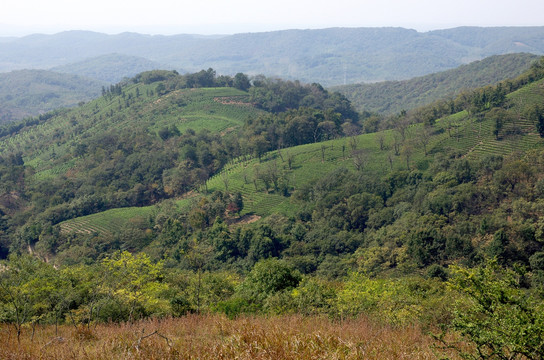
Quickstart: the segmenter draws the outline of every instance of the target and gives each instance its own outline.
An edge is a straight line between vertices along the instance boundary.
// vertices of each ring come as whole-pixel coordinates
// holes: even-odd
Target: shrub
[[[459,333],[462,338],[472,345],[472,351],[457,347],[457,345],[444,340],[444,333],[437,337],[444,342],[445,347],[457,349],[463,359],[540,359],[544,357],[544,307],[542,300],[535,298],[522,287],[524,280],[524,273],[501,268],[494,259],[488,262],[486,266],[473,269],[455,268],[455,275],[451,284],[464,296],[455,303],[451,329]]]

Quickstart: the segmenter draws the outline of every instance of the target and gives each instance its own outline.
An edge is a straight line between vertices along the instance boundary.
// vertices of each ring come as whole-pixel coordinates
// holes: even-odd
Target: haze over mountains
[[[100,80],[115,82],[122,76],[131,76],[135,74],[120,69],[114,72],[102,70],[111,66],[101,57],[115,53],[124,56],[139,57],[127,59],[138,71],[156,68],[160,64],[162,68],[175,69],[182,72],[213,68],[220,74],[233,74],[243,72],[252,75],[261,74],[306,82],[318,82],[325,86],[362,82],[373,82],[385,80],[401,80],[449,69],[492,55],[520,52],[544,54],[544,27],[498,27],[492,28],[462,27],[445,30],[422,32],[401,28],[334,28],[315,30],[291,30],[218,36],[180,35],[166,36],[159,35],[155,36],[130,33],[111,35],[85,31],[70,31],[52,35],[32,35],[20,38],[0,38],[0,71],[5,72],[24,68],[50,69],[83,75],[101,74]]]

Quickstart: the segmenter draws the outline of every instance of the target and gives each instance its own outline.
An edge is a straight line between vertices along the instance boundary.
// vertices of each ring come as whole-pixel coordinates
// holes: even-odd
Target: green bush
[[[500,267],[495,259],[488,262],[485,266],[473,269],[455,268],[455,275],[451,284],[463,295],[455,304],[450,329],[456,332],[467,342],[472,345],[471,350],[466,350],[466,346],[460,348],[455,344],[445,341],[443,334],[439,337],[448,348],[456,348],[463,359],[544,359],[544,303],[523,288],[525,274]]]

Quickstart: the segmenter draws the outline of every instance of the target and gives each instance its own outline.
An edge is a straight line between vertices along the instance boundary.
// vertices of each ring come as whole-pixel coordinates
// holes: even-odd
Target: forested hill
[[[345,95],[359,111],[365,111],[387,115],[401,112],[403,110],[410,110],[433,102],[437,100],[449,97],[453,98],[461,92],[480,87],[494,84],[507,79],[517,77],[529,68],[539,57],[531,54],[521,53],[519,54],[496,55],[454,69],[401,81],[391,81],[368,84],[355,84],[331,87],[331,90],[337,91]]]
[[[330,93],[317,84],[308,85],[259,77],[251,85],[247,76],[241,73],[233,77],[218,75],[211,69],[192,74],[182,75],[169,71],[145,72],[123,83],[102,88],[102,97],[71,110],[61,110],[0,127],[0,174],[2,181],[1,209],[7,227],[1,237],[4,244],[14,244],[14,233],[21,231],[23,242],[32,241],[36,228],[31,224],[54,225],[65,220],[113,208],[148,205],[179,196],[197,188],[230,161],[243,155],[259,157],[270,150],[318,141],[360,128],[357,114],[346,99],[338,93]],[[267,128],[267,137],[261,132]]]
[[[544,36],[544,27],[475,28],[465,27],[424,33],[402,28],[335,28],[316,30],[292,30],[207,37],[193,35],[153,36],[130,33],[111,35],[77,31],[65,32],[54,35],[36,35],[0,41],[0,72],[23,68],[48,68],[80,62],[86,59],[113,53],[142,57],[177,70],[197,71],[203,68],[213,67],[218,73],[233,75],[239,71],[250,75],[261,74],[289,79],[298,79],[305,82],[318,82],[325,86],[351,83],[406,79],[449,69],[493,55],[515,52],[544,53],[544,46],[541,40]]]
[[[73,107],[79,103],[91,100],[99,96],[101,87],[108,84],[101,81],[74,75],[42,70],[20,70],[7,73],[0,73],[0,124],[9,122],[31,116],[36,116],[63,107]]]

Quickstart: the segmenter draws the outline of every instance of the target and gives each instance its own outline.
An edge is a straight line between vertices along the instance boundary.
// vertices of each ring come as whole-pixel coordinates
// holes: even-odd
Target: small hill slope
[[[0,123],[5,123],[31,116],[36,116],[61,107],[72,107],[83,101],[88,101],[99,96],[101,87],[107,83],[98,80],[94,80],[71,74],[65,74],[42,70],[20,70],[12,72],[0,74]]]
[[[77,62],[52,68],[51,70],[57,72],[78,75],[110,83],[117,83],[125,78],[132,77],[142,72],[151,70],[165,68],[157,62],[152,61],[145,58],[141,57],[113,53],[91,58]]]

